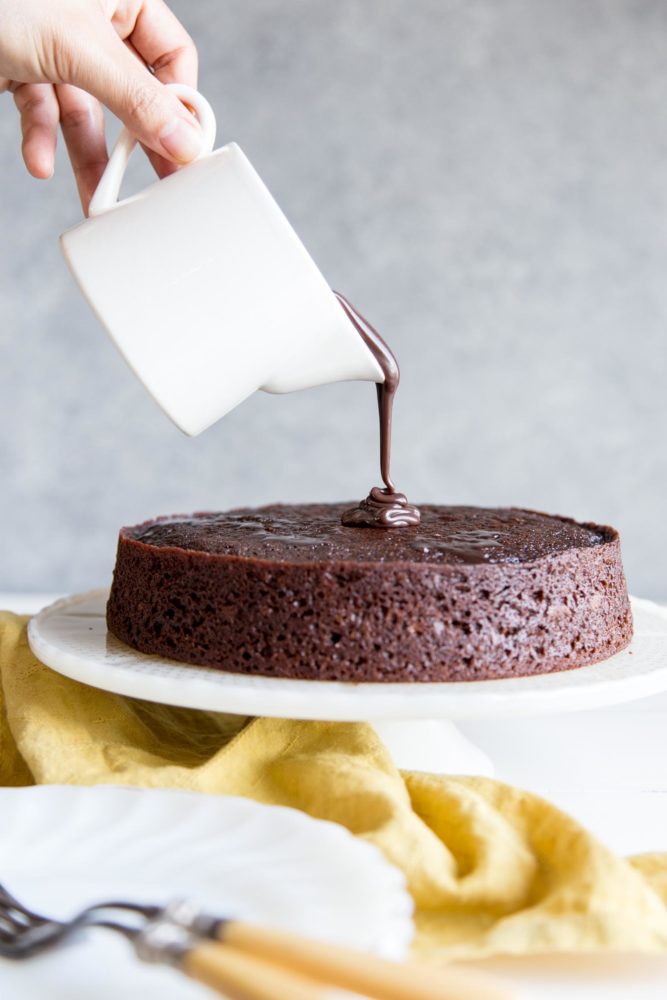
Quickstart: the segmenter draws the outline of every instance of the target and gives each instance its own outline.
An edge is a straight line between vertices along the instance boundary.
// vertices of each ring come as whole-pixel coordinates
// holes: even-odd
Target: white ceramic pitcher
[[[230,142],[212,153],[217,125],[210,105],[198,92],[180,84],[172,85],[179,97],[195,111],[202,127],[204,149],[196,161],[130,197],[118,202],[121,182],[136,140],[126,129],[121,133],[90,205],[90,217],[61,236],[62,251],[81,290],[131,368],[174,423],[190,436],[200,433],[257,389],[281,393],[341,380],[384,381],[381,368],[349,320],[302,243],[239,146]]]

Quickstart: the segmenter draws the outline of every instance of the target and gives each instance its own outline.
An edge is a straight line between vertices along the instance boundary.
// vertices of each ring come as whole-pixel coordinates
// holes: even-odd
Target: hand
[[[201,149],[201,133],[195,118],[163,83],[180,82],[197,87],[197,56],[193,41],[162,0],[0,0],[0,91],[11,90],[21,117],[23,159],[33,177],[48,179],[54,171],[57,129],[60,122],[85,213],[108,159],[101,101],[140,139],[160,177],[193,159]]]

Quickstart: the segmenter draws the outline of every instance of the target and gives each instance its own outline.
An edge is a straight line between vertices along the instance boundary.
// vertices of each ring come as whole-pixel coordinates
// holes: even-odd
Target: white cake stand
[[[492,761],[458,731],[452,720],[530,716],[600,707],[637,699],[667,690],[667,610],[645,600],[632,599],[636,633],[629,648],[598,664],[571,671],[502,680],[447,683],[362,683],[292,680],[228,673],[138,653],[108,634],[105,621],[106,590],[98,590],[57,601],[31,620],[28,632],[30,647],[38,659],[61,674],[99,689],[159,703],[235,714],[310,720],[371,722],[387,745],[397,765],[403,768],[463,774],[493,774]]]

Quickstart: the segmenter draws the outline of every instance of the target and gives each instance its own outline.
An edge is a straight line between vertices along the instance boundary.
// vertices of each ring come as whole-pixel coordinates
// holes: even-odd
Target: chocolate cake
[[[544,673],[577,667],[604,659],[629,644],[633,622],[615,529],[524,510],[422,505],[421,524],[390,531],[340,524],[347,505],[266,506],[268,507],[162,518],[122,529],[107,614],[108,627],[114,636],[138,650],[227,671],[287,678],[384,682],[465,681]]]

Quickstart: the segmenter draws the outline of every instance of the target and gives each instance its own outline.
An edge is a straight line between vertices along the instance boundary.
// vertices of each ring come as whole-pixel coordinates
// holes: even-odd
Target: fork
[[[341,1000],[351,997],[349,993],[330,988],[256,957],[247,955],[233,948],[204,940],[167,916],[167,908],[130,903],[103,903],[86,908],[67,921],[50,919],[29,909],[17,900],[4,886],[0,885],[0,956],[12,959],[25,959],[57,945],[80,930],[91,927],[105,928],[121,934],[132,943],[136,954],[142,961],[175,966],[191,978],[208,986],[232,1000]],[[117,910],[143,919],[132,924],[124,923],[110,917]]]
[[[339,946],[331,946],[301,936],[211,915],[190,901],[176,901],[165,906],[115,901],[100,903],[83,910],[67,921],[52,920],[25,907],[0,884],[0,956],[17,959],[27,958],[57,944],[86,927],[102,927],[121,933],[131,942],[138,957],[144,961],[172,965],[194,979],[235,1000],[345,1000],[361,996],[377,1000],[511,1000],[512,993],[490,977],[468,970],[448,969],[442,970],[414,962],[398,963]],[[117,912],[133,918],[131,924],[118,922]]]

